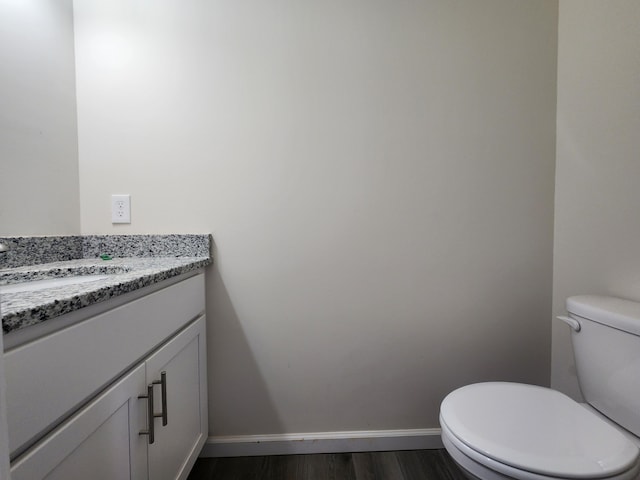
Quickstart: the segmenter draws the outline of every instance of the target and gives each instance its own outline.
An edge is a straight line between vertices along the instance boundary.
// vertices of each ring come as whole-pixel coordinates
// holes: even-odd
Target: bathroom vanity
[[[96,478],[101,479],[186,479],[206,439],[208,426],[207,408],[205,298],[203,266],[211,261],[207,258],[177,260],[183,268],[176,268],[174,259],[167,257],[164,270],[158,257],[152,260],[153,269],[135,268],[136,259],[122,260],[123,271],[80,286],[56,287],[33,296],[41,299],[57,295],[64,297],[46,306],[34,307],[28,311],[39,312],[36,320],[16,310],[2,321],[6,334],[4,358],[7,384],[6,393],[12,480]],[[68,312],[47,319],[46,313],[62,309]],[[21,295],[7,295],[7,305]],[[61,292],[75,289],[74,295],[65,297]],[[101,299],[106,295],[113,298],[92,302],[90,298]],[[88,263],[82,260],[73,265]],[[23,302],[31,297],[23,295]]]

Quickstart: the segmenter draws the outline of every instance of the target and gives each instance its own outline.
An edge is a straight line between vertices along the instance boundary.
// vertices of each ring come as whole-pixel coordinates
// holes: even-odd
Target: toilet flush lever
[[[572,318],[565,316],[557,316],[556,318],[568,324],[574,331],[579,332],[581,329],[581,324],[576,320]]]

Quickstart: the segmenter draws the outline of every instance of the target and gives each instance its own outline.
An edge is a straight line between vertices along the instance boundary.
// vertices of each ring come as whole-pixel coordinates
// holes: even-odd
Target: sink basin
[[[79,276],[71,276],[56,278],[51,278],[12,284],[6,285],[0,285],[0,294],[37,291],[39,290],[64,286],[77,285],[107,279],[109,275],[83,275]]]

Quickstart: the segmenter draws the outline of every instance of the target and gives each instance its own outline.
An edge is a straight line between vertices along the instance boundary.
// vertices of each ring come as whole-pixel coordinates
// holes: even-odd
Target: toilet
[[[443,443],[449,454],[470,479],[493,480],[519,479],[526,480],[573,479],[640,480],[640,303],[604,296],[576,296],[567,299],[566,306],[569,317],[557,317],[570,326],[579,384],[586,403],[582,404],[557,391],[539,386],[505,382],[491,382],[468,385],[451,392],[442,402],[440,412]]]

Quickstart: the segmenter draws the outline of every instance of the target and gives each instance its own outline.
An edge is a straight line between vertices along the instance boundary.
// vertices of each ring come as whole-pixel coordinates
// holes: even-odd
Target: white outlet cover
[[[115,195],[115,194],[111,196],[111,206],[112,224],[131,224],[130,194],[121,194]]]

